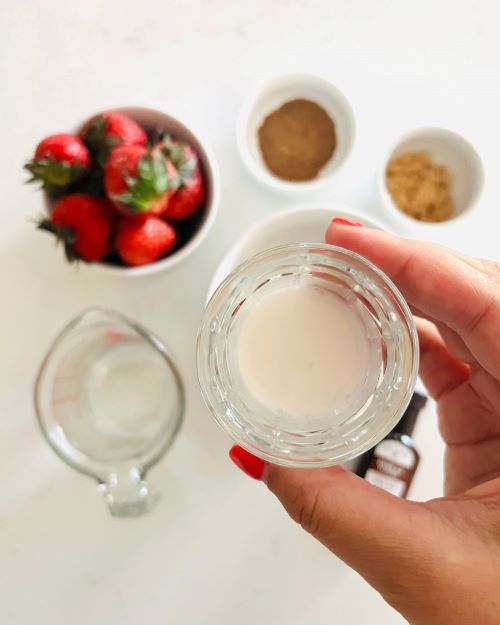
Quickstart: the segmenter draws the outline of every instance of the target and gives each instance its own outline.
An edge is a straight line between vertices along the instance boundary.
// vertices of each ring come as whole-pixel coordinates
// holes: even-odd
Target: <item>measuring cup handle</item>
[[[150,492],[149,488],[140,471],[135,467],[122,471],[115,471],[109,474],[106,481],[101,482],[100,487],[101,492],[103,493],[111,514],[118,517],[133,517],[142,515],[149,511],[155,504],[159,498],[158,494]]]

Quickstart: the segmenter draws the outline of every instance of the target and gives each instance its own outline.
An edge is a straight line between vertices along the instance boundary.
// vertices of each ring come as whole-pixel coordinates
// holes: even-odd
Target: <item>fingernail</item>
[[[342,225],[353,226],[357,226],[359,227],[363,225],[362,223],[352,220],[340,217],[336,217],[332,219],[332,223]]]
[[[261,481],[265,465],[265,462],[261,459],[255,456],[238,445],[234,445],[229,452],[229,456],[235,465],[252,478]]]

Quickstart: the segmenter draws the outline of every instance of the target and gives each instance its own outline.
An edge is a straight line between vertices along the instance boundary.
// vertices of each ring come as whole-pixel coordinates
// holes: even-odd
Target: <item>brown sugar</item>
[[[391,160],[386,170],[386,184],[394,202],[401,211],[418,220],[429,222],[445,221],[453,216],[454,208],[450,188],[450,177],[447,167],[436,165],[428,152],[407,152]]]
[[[305,181],[314,179],[333,154],[336,146],[336,135],[334,122],[325,110],[314,102],[304,99],[296,99],[285,103],[266,118],[259,129],[258,134],[260,149],[264,160],[270,171],[280,178],[291,181]]]

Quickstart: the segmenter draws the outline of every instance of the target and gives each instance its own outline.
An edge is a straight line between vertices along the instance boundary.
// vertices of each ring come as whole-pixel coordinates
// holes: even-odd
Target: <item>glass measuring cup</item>
[[[181,425],[185,406],[185,394],[180,374],[162,342],[139,324],[114,311],[96,308],[85,311],[66,326],[54,341],[39,370],[35,385],[35,410],[44,437],[58,456],[75,469],[97,479],[112,515],[126,517],[140,515],[148,511],[156,499],[149,491],[145,478],[147,472],[163,455],[172,443]]]

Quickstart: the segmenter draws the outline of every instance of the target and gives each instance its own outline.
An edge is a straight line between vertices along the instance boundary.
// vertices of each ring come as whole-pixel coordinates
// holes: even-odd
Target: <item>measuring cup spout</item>
[[[106,481],[100,483],[100,489],[104,496],[106,502],[112,515],[118,517],[135,517],[144,514],[150,510],[158,500],[159,496],[155,493],[151,493],[147,483],[143,478],[140,471],[136,467],[121,471],[114,471],[110,473]]]

